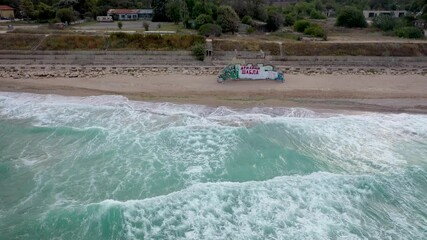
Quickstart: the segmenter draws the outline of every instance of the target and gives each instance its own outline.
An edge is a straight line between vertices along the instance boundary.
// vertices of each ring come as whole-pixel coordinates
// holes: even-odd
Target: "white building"
[[[404,10],[386,11],[368,10],[364,10],[363,13],[366,19],[371,18],[372,18],[376,17],[380,15],[389,15],[397,18],[405,16],[409,13],[408,12]]]

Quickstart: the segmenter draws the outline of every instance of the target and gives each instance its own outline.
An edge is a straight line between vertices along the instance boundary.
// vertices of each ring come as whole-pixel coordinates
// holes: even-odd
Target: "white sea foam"
[[[120,201],[106,200],[98,204],[106,208],[118,206],[123,207],[123,214],[128,238],[197,239],[243,239],[260,238],[281,239],[285,238],[296,239],[327,239],[396,238],[413,239],[422,237],[424,232],[410,228],[413,224],[425,222],[421,215],[411,215],[410,209],[403,211],[387,206],[383,209],[372,209],[377,214],[384,214],[390,217],[390,221],[382,225],[374,215],[369,216],[368,212],[364,212],[361,207],[373,200],[376,196],[377,178],[368,176],[346,176],[323,173],[317,173],[307,176],[280,177],[264,182],[228,183],[218,183],[198,184],[184,190],[164,196],[141,200]],[[418,225],[422,229],[427,230],[425,226]]]

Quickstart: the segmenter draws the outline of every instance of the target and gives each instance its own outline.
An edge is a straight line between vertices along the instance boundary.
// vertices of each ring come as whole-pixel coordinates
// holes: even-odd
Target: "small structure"
[[[112,22],[113,20],[112,16],[97,16],[96,20],[99,22]]]
[[[114,19],[112,20],[127,21],[134,20],[138,20],[138,10],[136,9],[111,9],[107,11],[107,16],[110,16]]]
[[[143,20],[151,20],[153,16],[153,9],[139,9],[138,12],[138,19]]]
[[[382,15],[389,15],[398,18],[402,17],[407,15],[409,13],[405,10],[385,11],[386,10],[381,11],[371,10],[365,10],[364,9],[363,14],[365,17],[366,18],[373,18]]]
[[[11,7],[7,5],[0,5],[0,18],[3,19],[13,19],[15,18],[14,13],[14,8]]]
[[[414,22],[414,26],[419,28],[423,30],[423,29],[427,29],[427,22],[423,20],[417,20],[415,21]]]
[[[283,72],[275,69],[272,65],[256,64],[258,65],[248,64],[231,64],[224,68],[221,72],[218,77],[217,82],[222,83],[227,80],[273,80],[284,83],[284,79]]]

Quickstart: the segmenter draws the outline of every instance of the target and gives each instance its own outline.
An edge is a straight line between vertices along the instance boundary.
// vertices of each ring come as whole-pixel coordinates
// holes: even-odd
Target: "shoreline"
[[[418,113],[427,114],[427,76],[418,74],[396,75],[370,75],[348,74],[344,75],[324,74],[307,75],[299,74],[285,74],[285,84],[267,80],[255,81],[230,81],[222,84],[216,82],[216,75],[193,75],[178,73],[159,73],[136,76],[125,74],[114,74],[108,73],[102,76],[66,77],[46,77],[0,78],[0,91],[7,92],[24,92],[42,94],[53,94],[69,96],[120,95],[124,96],[131,100],[154,102],[168,102],[182,104],[194,104],[205,105],[213,107],[224,106],[235,108],[268,107],[288,107],[305,108],[321,110],[339,110],[402,113]]]

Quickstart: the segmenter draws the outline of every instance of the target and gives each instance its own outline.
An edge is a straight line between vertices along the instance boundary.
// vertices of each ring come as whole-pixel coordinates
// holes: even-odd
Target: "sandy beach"
[[[44,78],[0,78],[0,91],[37,93],[44,94],[55,94],[71,96],[112,95],[123,95],[132,100],[155,101],[198,104],[214,106],[248,107],[261,106],[305,107],[319,109],[334,109],[372,111],[427,113],[427,76],[418,74],[404,75],[360,75],[356,74],[336,75],[332,74],[316,75],[285,75],[285,84],[272,81],[231,81],[220,84],[216,80],[216,75],[195,75],[158,73],[136,77],[129,75],[108,74],[96,77],[82,77],[70,78],[66,77]]]

